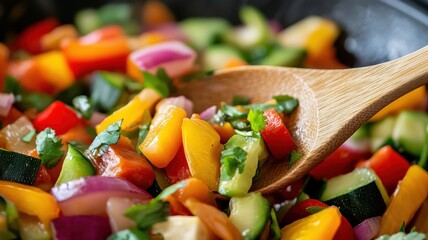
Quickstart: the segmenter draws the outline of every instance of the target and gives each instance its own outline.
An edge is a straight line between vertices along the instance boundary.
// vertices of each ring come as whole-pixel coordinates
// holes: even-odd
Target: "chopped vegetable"
[[[55,130],[48,128],[46,128],[36,136],[36,148],[37,152],[41,159],[43,164],[48,168],[52,168],[58,163],[64,152],[60,149],[63,145],[61,139],[55,136]]]
[[[119,121],[114,123],[110,125],[103,131],[96,136],[94,140],[89,147],[86,153],[95,158],[100,156],[106,152],[110,144],[116,144],[119,140],[120,135],[121,127],[123,120],[119,120]]]
[[[31,185],[35,182],[37,174],[38,174],[41,163],[40,159],[14,152],[8,151],[0,148],[0,179],[24,184]]]
[[[40,132],[47,128],[50,128],[54,130],[56,134],[60,135],[65,133],[75,126],[80,123],[80,119],[74,110],[69,107],[63,103],[59,101],[55,101],[47,108],[43,112],[39,113],[33,121],[34,126],[36,130]]]

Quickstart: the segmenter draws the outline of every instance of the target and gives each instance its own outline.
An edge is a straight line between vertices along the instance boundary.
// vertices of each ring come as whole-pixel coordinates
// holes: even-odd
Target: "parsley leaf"
[[[411,232],[407,234],[404,232],[398,232],[398,233],[391,235],[383,235],[375,239],[378,240],[422,240],[426,239],[427,235],[423,233],[415,232]]]
[[[267,117],[263,115],[264,113],[263,111],[251,108],[248,115],[247,120],[250,122],[251,128],[254,132],[258,132],[265,129],[266,121]]]
[[[221,166],[222,175],[226,175],[228,179],[231,179],[235,174],[237,169],[239,173],[242,173],[244,169],[245,163],[244,165],[247,155],[247,153],[243,148],[239,147],[231,147],[233,148],[226,149],[221,152]]]
[[[42,162],[47,168],[51,168],[55,166],[63,155],[64,152],[61,149],[62,145],[63,145],[61,140],[55,136],[55,132],[52,128],[47,128],[39,133],[36,138],[36,149],[39,156]]]
[[[294,109],[298,107],[299,102],[297,99],[287,95],[279,95],[273,97],[281,108],[281,111],[278,112],[283,112],[286,114],[288,114],[294,111]]]
[[[31,142],[31,141],[36,134],[36,130],[33,129],[31,130],[23,136],[22,135],[21,140],[27,143]]]
[[[160,200],[167,197],[168,196],[174,193],[178,190],[186,186],[187,184],[187,182],[185,181],[180,181],[166,188],[155,198]]]
[[[251,101],[249,97],[243,96],[234,96],[232,100],[232,105],[236,106],[237,105],[246,105],[250,104]]]
[[[145,231],[150,229],[154,223],[165,221],[170,214],[169,203],[158,199],[153,199],[146,204],[142,205],[135,205],[129,208],[125,211],[124,215],[135,222],[138,228],[139,229]]]
[[[224,103],[221,103],[220,107],[216,114],[214,115],[213,119],[214,123],[216,123],[220,125],[222,125],[227,122],[229,122],[233,127],[234,128],[240,130],[249,130],[251,129],[248,121],[247,120],[248,113],[246,109],[244,108],[240,108],[228,105]]]
[[[97,135],[89,147],[87,151],[87,154],[95,158],[101,156],[107,150],[109,145],[117,143],[119,141],[120,135],[121,126],[123,119],[120,120],[108,126],[104,131]]]
[[[293,164],[297,162],[297,160],[298,160],[304,155],[301,153],[299,153],[294,150],[291,153],[290,158],[289,165],[288,163],[288,168],[291,168]]]
[[[167,85],[170,92],[175,92],[176,90],[175,86],[174,86],[173,82],[169,76],[167,74],[164,68],[159,68],[156,73],[156,75],[160,81],[164,82]]]
[[[151,88],[157,91],[164,98],[169,96],[172,87],[172,83],[167,75],[161,71],[159,72],[158,70],[158,76],[157,76],[145,71],[143,71],[144,83],[144,87],[149,88]]]
[[[92,103],[88,97],[84,95],[80,95],[75,97],[72,102],[74,107],[86,120],[90,119],[93,113],[94,109],[94,107]]]
[[[17,96],[21,95],[23,91],[21,86],[19,82],[16,78],[13,77],[8,75],[5,78],[4,92],[11,93],[12,93],[16,96]]]

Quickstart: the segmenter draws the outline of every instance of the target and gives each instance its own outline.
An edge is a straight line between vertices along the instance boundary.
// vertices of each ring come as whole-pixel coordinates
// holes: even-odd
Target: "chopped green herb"
[[[39,133],[36,138],[36,149],[39,156],[42,162],[47,168],[51,168],[55,166],[63,155],[64,152],[60,149],[63,145],[61,140],[55,136],[55,132],[52,128],[47,128]]]
[[[245,164],[244,163],[246,159],[247,155],[247,153],[243,148],[239,147],[234,147],[232,148],[226,149],[221,152],[221,163],[222,167],[221,169],[225,175],[226,176],[230,179],[231,178],[235,175],[237,169],[239,173],[242,173],[244,169]]]
[[[87,151],[88,155],[95,158],[101,156],[108,148],[110,144],[114,144],[118,142],[120,137],[121,124],[122,124],[123,119],[120,120],[108,126],[104,131],[97,135],[89,147]]]
[[[405,222],[403,221],[400,227],[400,230],[398,231],[405,233]]]
[[[130,92],[139,92],[144,89],[144,84],[139,82],[137,82],[134,80],[129,78],[125,78],[124,85],[126,89]]]
[[[5,77],[5,81],[4,90],[6,93],[12,93],[16,96],[20,95],[22,92],[23,91],[21,86],[18,80],[15,78],[9,75]]]
[[[174,193],[178,190],[186,186],[187,184],[187,182],[185,181],[180,181],[166,188],[155,198],[160,200],[167,197],[168,196]]]
[[[27,143],[31,142],[31,141],[34,137],[36,134],[36,130],[32,129],[34,130],[31,130],[23,136],[22,135],[21,140]]]
[[[312,214],[320,212],[321,210],[325,209],[325,207],[319,206],[311,206],[306,208],[306,212]]]
[[[249,97],[243,96],[234,96],[232,100],[232,105],[236,106],[237,105],[246,105],[250,104],[251,100]]]
[[[169,96],[170,92],[170,90],[168,84],[157,77],[157,76],[145,71],[143,72],[144,80],[144,86],[147,88],[151,88],[155,90],[164,98]]]
[[[276,240],[282,239],[281,238],[282,233],[281,233],[277,218],[276,213],[274,209],[275,208],[271,208],[271,221],[272,221],[270,229],[271,229],[271,239]]]
[[[403,232],[398,232],[398,233],[391,235],[383,235],[375,239],[378,240],[423,240],[427,238],[427,235],[423,233],[416,232],[412,232],[407,234]]]
[[[91,101],[88,97],[84,95],[79,95],[81,96],[76,96],[73,100],[73,105],[76,110],[83,116],[83,118],[87,120],[90,119],[93,113],[94,109],[94,107]]]
[[[304,155],[301,153],[299,153],[293,150],[291,153],[290,157],[290,161],[289,162],[288,167],[291,168],[293,164],[297,162],[297,160],[298,160]]]
[[[146,232],[140,230],[136,228],[130,228],[118,232],[108,237],[108,240],[149,240],[151,239],[150,235]]]
[[[278,112],[283,112],[286,114],[288,114],[294,111],[294,109],[298,106],[299,102],[297,99],[287,95],[279,95],[273,97],[281,107],[282,110]]]
[[[168,77],[166,70],[162,68],[161,68],[157,70],[156,75],[159,79],[161,81],[165,83],[168,87],[170,93],[176,91],[176,89],[173,83],[173,82],[169,76]]]
[[[4,238],[5,239],[16,239],[16,235],[18,234],[19,230],[19,214],[14,204],[10,201],[5,198],[1,195],[0,196],[0,216],[4,216],[6,220],[5,224],[0,225],[0,236]]]
[[[50,95],[43,93],[36,92],[32,92],[26,93],[28,92],[24,92],[15,99],[17,99],[16,104],[18,108],[22,110],[35,109],[39,112],[40,112],[47,108],[54,100],[54,98]]]
[[[250,123],[252,131],[256,132],[260,132],[260,131],[265,129],[266,121],[267,118],[263,115],[264,113],[263,111],[251,108],[248,115],[247,119]]]
[[[153,224],[160,222],[165,221],[170,214],[169,203],[158,199],[152,199],[149,203],[142,205],[135,205],[129,208],[125,211],[124,215],[135,222],[138,228],[139,229],[145,231],[151,228]]]

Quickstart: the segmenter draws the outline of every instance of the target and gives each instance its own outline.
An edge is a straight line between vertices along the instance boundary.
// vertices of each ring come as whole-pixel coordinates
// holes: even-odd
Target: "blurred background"
[[[240,7],[244,5],[253,5],[263,12],[268,19],[274,19],[286,27],[309,15],[318,15],[329,18],[337,22],[343,31],[337,42],[339,60],[349,66],[364,66],[382,62],[404,55],[426,45],[428,41],[428,0],[357,0],[301,0],[297,1],[289,0],[164,0],[163,2],[172,10],[174,17],[177,21],[190,17],[221,17],[227,19],[234,24],[240,24],[238,13]],[[122,3],[127,2],[132,5],[132,15],[138,20],[142,19],[141,9],[146,1],[131,1],[75,0],[71,1],[53,0],[1,0],[0,5],[0,39],[4,41],[12,38],[30,24],[49,16],[53,16],[63,23],[73,23],[75,15],[79,10],[87,8],[98,8],[108,2]]]

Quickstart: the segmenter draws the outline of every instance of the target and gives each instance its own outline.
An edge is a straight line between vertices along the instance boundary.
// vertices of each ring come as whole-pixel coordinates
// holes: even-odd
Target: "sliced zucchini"
[[[95,169],[89,160],[85,157],[86,156],[82,153],[75,147],[71,144],[68,144],[68,150],[63,163],[60,174],[56,183],[55,182],[55,187],[63,183],[82,177],[95,175]]]
[[[385,145],[392,137],[392,136],[396,122],[397,117],[393,116],[389,116],[382,119],[376,122],[375,122],[370,125],[371,149],[372,152],[376,152],[379,148]]]
[[[216,39],[225,33],[230,29],[230,25],[225,19],[217,18],[189,18],[180,22],[180,28],[189,39],[192,45],[200,49],[204,49],[215,43]]]
[[[116,105],[118,103],[121,96],[124,91],[125,76],[121,74],[102,71],[93,74],[93,83],[91,87],[91,93],[90,97],[96,109],[100,109],[104,111],[111,111]]]
[[[237,228],[241,233],[242,237],[249,240],[258,238],[263,230],[270,217],[270,210],[269,201],[265,198],[258,192],[253,192],[241,197],[232,197],[229,204],[231,211],[229,217],[231,221]]]
[[[30,185],[34,183],[41,164],[41,160],[33,157],[15,152],[4,150],[6,149],[0,149],[0,180],[4,180]]]
[[[409,153],[414,156],[418,157],[421,155],[423,147],[425,143],[426,128],[428,124],[428,116],[426,113],[413,111],[403,111],[398,115],[394,129],[392,135],[394,142],[398,147],[403,149],[405,152]]]
[[[325,190],[319,199],[329,205],[334,205],[340,208],[340,212],[354,227],[366,219],[371,217],[380,216],[383,214],[389,201],[388,195],[380,180],[372,170],[365,168],[358,168],[349,173],[332,178],[327,181]]]
[[[220,179],[219,188],[219,193],[228,197],[241,196],[245,196],[251,187],[253,178],[256,174],[257,169],[259,162],[266,158],[268,155],[265,145],[260,135],[246,136],[236,134],[229,139],[229,140],[225,145],[221,155]]]
[[[275,48],[271,50],[271,51],[266,57],[261,60],[260,64],[263,65],[277,66],[296,67],[300,67],[303,63],[303,61],[306,55],[306,51],[304,49],[296,48],[291,48],[279,47],[279,46]]]
[[[204,67],[207,70],[215,70],[223,68],[228,62],[229,60],[234,59],[243,59],[239,51],[236,49],[228,45],[214,45],[212,46],[207,48],[203,55],[203,59],[202,59]]]

